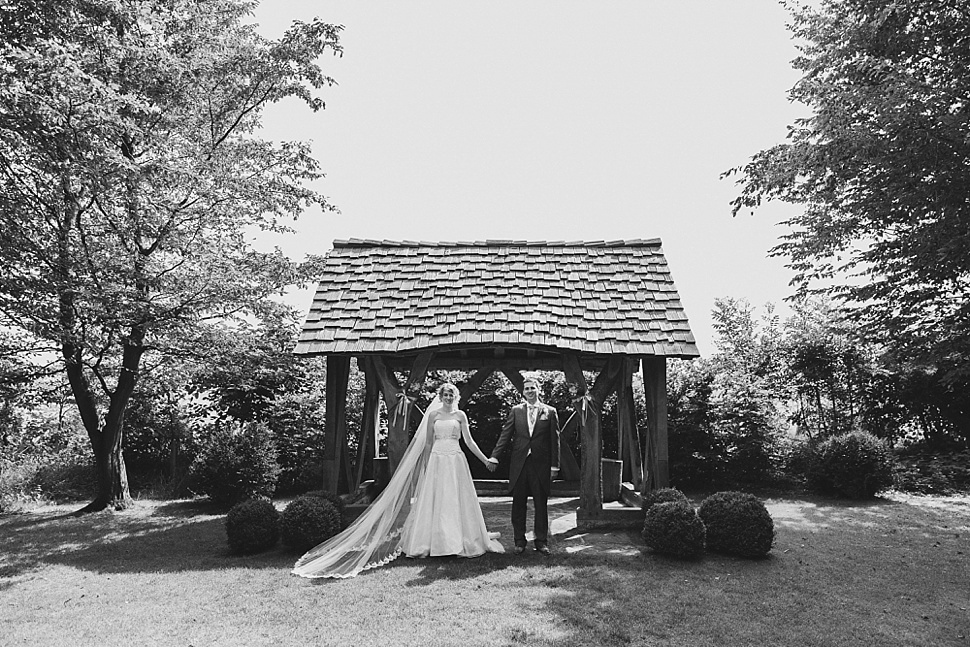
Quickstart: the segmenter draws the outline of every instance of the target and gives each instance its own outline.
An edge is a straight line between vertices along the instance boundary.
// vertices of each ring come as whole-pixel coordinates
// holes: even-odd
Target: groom
[[[503,428],[489,461],[496,465],[511,441],[511,454],[509,479],[512,498],[512,523],[516,554],[524,553],[526,545],[526,527],[527,499],[531,495],[535,512],[534,529],[536,550],[544,555],[549,555],[547,502],[551,488],[551,482],[559,472],[560,428],[556,409],[538,401],[538,383],[533,379],[525,379],[523,389],[524,402],[512,408],[504,423]]]

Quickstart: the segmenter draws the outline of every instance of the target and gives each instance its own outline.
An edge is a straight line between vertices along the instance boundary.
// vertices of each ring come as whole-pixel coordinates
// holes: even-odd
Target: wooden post
[[[367,467],[373,463],[373,457],[377,457],[378,447],[380,387],[379,381],[369,360],[359,362],[362,366],[365,379],[365,391],[358,449],[355,482],[352,489],[356,489],[364,479],[364,474],[369,472]]]
[[[326,367],[327,375],[325,421],[325,436],[323,470],[323,489],[338,494],[341,484],[341,458],[344,454],[344,447],[346,443],[346,403],[350,364],[350,358],[346,356],[328,355]]]
[[[654,357],[643,358],[643,375],[645,396],[647,408],[647,450],[644,457],[644,475],[642,492],[669,487],[668,440],[666,378],[666,357]]]
[[[595,523],[602,515],[602,441],[600,415],[603,403],[610,391],[614,389],[624,360],[613,356],[607,361],[597,377],[592,388],[587,393],[586,382],[577,357],[571,354],[565,354],[563,364],[567,380],[576,387],[575,401],[580,417],[579,423],[583,449],[582,454],[580,489],[580,507],[577,514],[580,521]],[[585,417],[583,413],[583,405],[585,401]]]
[[[637,369],[636,360],[627,360],[621,376],[621,384],[618,390],[617,400],[618,412],[618,433],[619,447],[618,458],[624,463],[624,471],[629,477],[631,482],[638,490],[641,486],[643,478],[642,460],[636,417],[636,413],[632,382],[632,374]]]
[[[602,508],[602,497],[600,479],[601,459],[601,443],[598,424],[592,424],[591,403],[587,399],[588,387],[577,356],[566,352],[563,356],[563,370],[567,381],[571,386],[571,394],[574,404],[574,414],[581,442],[580,465],[580,504],[578,514],[597,517]],[[587,408],[585,413],[583,409],[584,402]]]

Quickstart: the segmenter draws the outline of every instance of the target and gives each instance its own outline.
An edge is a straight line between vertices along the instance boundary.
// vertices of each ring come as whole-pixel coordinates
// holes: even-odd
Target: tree
[[[782,377],[781,336],[778,319],[771,304],[767,304],[760,322],[754,318],[754,309],[747,301],[727,298],[715,299],[715,307],[712,313],[718,351],[711,359],[713,375],[709,402],[713,434],[719,439],[716,443],[725,451],[724,469],[729,480],[736,482],[757,482],[769,476],[775,446],[781,425],[780,405],[786,401],[788,388]]]
[[[873,346],[862,341],[858,332],[850,326],[830,302],[817,298],[797,301],[793,305],[793,314],[785,323],[785,348],[787,372],[795,401],[792,420],[801,432],[811,439],[822,438],[858,430],[866,411],[872,404],[867,394],[873,385],[874,373]]]
[[[261,423],[274,437],[278,463],[282,469],[279,490],[287,492],[305,489],[320,482],[319,466],[323,456],[325,436],[324,423],[326,395],[326,365],[323,357],[297,357],[291,352],[300,332],[296,313],[281,304],[276,311],[268,314],[256,325],[241,325],[222,341],[218,355],[192,377],[189,388],[200,404],[196,419],[209,422],[194,430],[202,442],[216,429],[225,428],[227,423],[238,429],[253,427],[245,423]],[[363,375],[358,371],[351,371],[348,393],[348,440],[359,439],[359,424],[363,393]]]
[[[913,360],[939,366],[954,380],[970,374],[970,149],[970,14],[962,3],[952,0],[824,0],[817,6],[795,7],[791,27],[801,53],[792,64],[804,74],[790,92],[791,99],[809,106],[813,114],[789,127],[788,142],[757,153],[740,171],[741,194],[733,203],[735,213],[773,199],[800,205],[805,209],[785,223],[793,229],[772,252],[789,258],[799,293],[828,292],[841,299],[870,338]]]
[[[312,205],[329,208],[324,198],[304,185],[322,176],[305,143],[270,143],[257,137],[263,108],[289,96],[305,101],[313,111],[323,106],[313,91],[332,82],[315,62],[325,50],[339,52],[339,28],[319,22],[295,23],[278,42],[262,38],[244,21],[255,3],[244,0],[13,0],[5,5],[0,27],[0,255],[0,326],[29,331],[58,353],[96,458],[98,491],[87,510],[126,506],[130,500],[121,449],[125,410],[138,380],[151,373],[146,356],[159,363],[172,354],[204,354],[206,341],[227,320],[261,312],[271,295],[308,276],[309,266],[290,262],[279,252],[255,251],[249,239],[258,230],[288,231],[284,221]]]

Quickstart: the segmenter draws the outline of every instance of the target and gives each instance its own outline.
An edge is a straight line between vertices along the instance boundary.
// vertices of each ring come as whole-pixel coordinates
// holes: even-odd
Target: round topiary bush
[[[254,499],[238,503],[229,510],[225,521],[228,542],[231,550],[236,553],[243,554],[250,554],[260,552],[274,547],[280,536],[279,523],[280,515],[271,502],[265,499]]]
[[[343,522],[346,509],[346,503],[340,495],[324,490],[313,490],[306,493],[304,496],[310,496],[322,498],[333,503],[341,517],[341,530],[345,525]]]
[[[807,475],[810,486],[819,492],[857,499],[871,498],[894,484],[895,457],[886,443],[872,434],[857,431],[829,438],[818,444],[808,466]]]
[[[764,557],[772,548],[775,537],[773,521],[763,502],[753,495],[741,492],[728,491],[714,494],[706,498],[701,504],[698,510],[698,515],[704,523],[707,530],[707,548],[712,551],[752,558]]]
[[[326,498],[318,496],[308,496],[304,495],[292,501],[283,511],[280,522],[280,527],[283,544],[294,551],[304,552],[338,533],[342,525],[341,515],[335,504]]]
[[[679,490],[675,488],[663,488],[655,490],[650,490],[642,495],[642,501],[641,508],[645,513],[653,506],[658,503],[675,502],[680,502],[689,503],[689,499]]]
[[[644,527],[641,534],[647,546],[658,553],[670,555],[680,558],[697,558],[704,552],[706,533],[704,524],[690,504],[683,501],[673,501],[654,504],[646,513]]]

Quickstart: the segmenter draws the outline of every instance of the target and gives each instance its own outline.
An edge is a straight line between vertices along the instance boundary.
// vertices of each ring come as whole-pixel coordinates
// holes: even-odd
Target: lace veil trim
[[[440,400],[436,397],[425,414],[413,438],[386,488],[358,518],[342,532],[310,550],[297,561],[292,572],[296,575],[309,578],[347,578],[355,576],[362,571],[387,564],[401,554],[402,534],[412,506],[414,495],[426,470],[428,454],[428,422],[431,412],[442,407]]]

